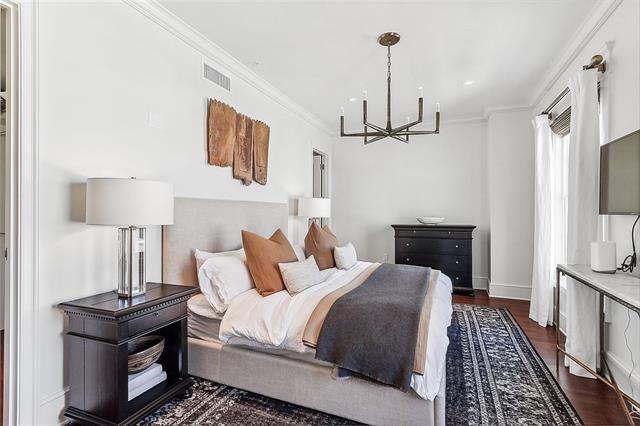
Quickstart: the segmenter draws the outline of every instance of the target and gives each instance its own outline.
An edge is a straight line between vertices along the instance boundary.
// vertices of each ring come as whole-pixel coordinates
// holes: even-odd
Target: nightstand
[[[69,385],[68,405],[63,415],[76,421],[107,425],[122,425],[131,424],[157,409],[170,398],[188,393],[192,380],[188,375],[187,330],[187,301],[198,289],[194,287],[149,283],[145,294],[131,299],[121,298],[113,291],[63,303],[58,306],[69,316],[66,337],[66,363]],[[149,334],[162,335],[165,339],[165,348],[158,362],[167,373],[167,380],[150,389],[136,398],[128,401],[127,345],[129,341]]]

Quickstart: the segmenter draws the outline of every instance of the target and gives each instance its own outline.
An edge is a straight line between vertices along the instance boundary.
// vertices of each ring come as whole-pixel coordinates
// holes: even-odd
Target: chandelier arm
[[[421,130],[419,131],[406,131],[398,133],[395,135],[406,136],[427,135],[434,134],[439,134],[439,130]]]
[[[378,132],[383,133],[389,133],[387,130],[376,125],[369,123],[364,123],[365,125],[366,126]]]
[[[380,135],[373,138],[366,142],[365,141],[365,145],[367,145],[374,142],[384,139],[388,136],[386,135]]]
[[[371,137],[377,137],[381,136],[386,137],[389,135],[385,132],[384,133],[380,132],[366,132],[368,133],[362,132],[356,132],[352,133],[347,133],[341,134],[341,136],[350,137],[362,137],[366,136]]]
[[[365,145],[366,143],[368,138],[367,135],[367,128],[366,124],[367,120],[367,100],[365,99],[363,99],[363,120],[364,128],[363,130],[365,134],[364,139]]]

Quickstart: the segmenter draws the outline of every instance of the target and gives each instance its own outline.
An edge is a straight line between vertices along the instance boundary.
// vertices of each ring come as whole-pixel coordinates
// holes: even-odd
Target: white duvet
[[[349,270],[337,270],[324,282],[292,296],[285,290],[262,298],[255,289],[242,293],[232,300],[222,320],[220,327],[220,341],[227,342],[233,338],[247,339],[253,342],[283,350],[298,352],[309,352],[313,350],[303,345],[302,338],[306,324],[316,306],[325,295],[347,284],[367,268],[372,263],[359,262]],[[434,291],[428,334],[425,376],[414,374],[410,385],[421,398],[432,400],[437,396],[446,365],[446,353],[448,345],[447,329],[450,323],[452,314],[451,279],[441,272]]]

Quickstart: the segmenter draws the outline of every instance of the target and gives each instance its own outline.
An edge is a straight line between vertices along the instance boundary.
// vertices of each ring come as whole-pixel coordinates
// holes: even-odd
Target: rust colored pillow
[[[247,261],[247,265],[257,290],[262,297],[266,296],[285,289],[278,264],[297,261],[297,257],[290,243],[282,231],[279,229],[268,239],[247,231],[242,231],[242,239]]]
[[[336,237],[327,224],[322,228],[313,222],[305,238],[305,251],[307,258],[313,254],[320,270],[336,267],[333,254],[334,249],[338,242]]]

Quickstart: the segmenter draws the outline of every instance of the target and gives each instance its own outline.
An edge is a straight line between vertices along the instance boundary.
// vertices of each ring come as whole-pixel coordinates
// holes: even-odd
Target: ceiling
[[[437,102],[441,104],[443,122],[482,117],[487,108],[529,104],[542,80],[588,17],[597,0],[526,0],[375,2],[300,1],[296,2],[246,1],[224,2],[216,1],[160,0],[164,6],[316,116],[330,128],[337,129],[340,106],[346,107],[347,131],[360,129],[362,90],[368,90],[369,121],[383,125],[386,112],[386,49],[376,42],[379,33],[397,31],[403,39],[392,50],[392,106],[394,125],[404,122],[408,116],[416,118],[418,87],[424,87],[425,107],[425,122],[430,122]]]

